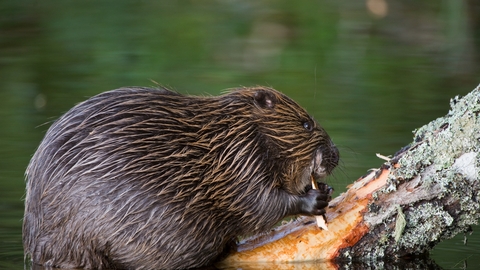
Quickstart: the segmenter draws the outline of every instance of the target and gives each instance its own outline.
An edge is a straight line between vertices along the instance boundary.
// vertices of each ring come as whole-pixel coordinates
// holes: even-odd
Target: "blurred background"
[[[412,141],[412,130],[448,113],[450,98],[468,93],[480,83],[480,2],[473,0],[325,0],[272,1],[266,0],[116,1],[54,1],[5,0],[0,2],[0,269],[23,269],[23,255],[21,237],[24,189],[24,172],[31,156],[51,123],[75,104],[101,92],[123,86],[166,86],[185,94],[217,95],[228,88],[243,86],[266,85],[280,90],[298,102],[325,128],[341,151],[341,165],[328,181],[336,190],[337,195],[367,170],[383,164],[374,154],[391,155]],[[463,244],[463,235],[442,243],[433,250],[432,257],[443,269],[477,269],[480,265],[480,228],[474,228],[467,245]]]

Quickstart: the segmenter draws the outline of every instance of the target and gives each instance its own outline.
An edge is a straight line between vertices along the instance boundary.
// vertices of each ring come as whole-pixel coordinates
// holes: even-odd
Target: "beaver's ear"
[[[273,109],[275,106],[277,102],[277,98],[276,97],[272,92],[264,90],[257,90],[254,95],[254,99],[256,103],[257,104],[262,108],[266,108]]]

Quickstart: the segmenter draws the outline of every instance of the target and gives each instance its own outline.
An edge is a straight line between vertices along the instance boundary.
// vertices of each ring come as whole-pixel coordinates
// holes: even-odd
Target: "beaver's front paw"
[[[328,206],[328,202],[331,198],[330,194],[324,190],[320,190],[310,189],[306,194],[301,197],[300,208],[300,214],[307,215],[322,215],[326,213],[324,208]]]
[[[328,197],[327,202],[331,201],[332,197],[331,196],[334,190],[334,188],[330,186],[325,183],[321,182],[317,182],[317,186],[319,191],[328,195]],[[307,192],[312,189],[312,185],[310,184],[305,187],[305,193],[309,193]]]

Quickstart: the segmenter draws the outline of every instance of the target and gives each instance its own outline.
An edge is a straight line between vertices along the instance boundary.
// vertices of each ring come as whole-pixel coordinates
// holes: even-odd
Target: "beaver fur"
[[[199,267],[213,263],[236,237],[268,230],[284,217],[290,215],[323,215],[329,197],[327,192],[307,188],[311,176],[322,177],[330,173],[338,163],[338,151],[325,131],[294,101],[273,89],[261,87],[235,89],[217,97],[200,97],[183,95],[168,90],[132,87],[114,90],[97,95],[74,107],[60,118],[50,127],[28,166],[23,238],[25,252],[35,264],[66,268],[88,268],[165,269]]]

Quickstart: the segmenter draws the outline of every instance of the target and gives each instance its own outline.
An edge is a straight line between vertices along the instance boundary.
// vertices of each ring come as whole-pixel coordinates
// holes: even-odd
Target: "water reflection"
[[[223,270],[235,270],[239,269],[248,270],[265,270],[269,269],[286,270],[326,270],[349,269],[362,269],[366,270],[375,269],[387,269],[391,270],[402,269],[443,269],[430,258],[413,258],[411,259],[400,259],[396,261],[386,261],[382,260],[374,261],[337,262],[321,262],[287,263],[245,263],[222,267],[219,266],[215,267],[211,267],[199,268],[199,270],[212,270],[216,269]],[[25,265],[25,269],[34,270],[45,270],[50,268],[43,267],[38,265]],[[68,270],[63,268],[54,268],[58,270]],[[459,268],[464,265],[458,265]]]
[[[380,164],[373,153],[391,154],[411,141],[411,130],[448,113],[448,100],[455,95],[464,95],[480,83],[478,54],[480,30],[479,4],[474,1],[389,1],[377,0],[355,1],[188,1],[179,3],[170,1],[90,1],[65,1],[48,2],[14,1],[1,1],[0,6],[3,15],[0,24],[0,235],[0,268],[23,268],[21,240],[21,221],[23,210],[24,170],[50,122],[77,103],[100,92],[126,85],[154,86],[153,80],[184,93],[195,94],[219,94],[223,89],[245,85],[268,85],[283,91],[304,106],[327,130],[341,150],[342,168],[328,181],[340,192],[349,183],[369,169]],[[433,251],[433,257],[443,265],[452,267],[467,257],[471,265],[480,264],[478,236],[474,232],[468,246],[462,246],[463,235],[443,244]]]
[[[399,259],[395,261],[380,260],[372,261],[337,262],[322,262],[290,263],[279,263],[275,264],[271,263],[247,263],[232,265],[231,267],[219,268],[220,269],[231,270],[235,269],[254,270],[268,269],[289,270],[325,270],[348,269],[362,269],[366,270],[375,269],[387,269],[391,270],[400,269],[443,269],[432,260],[428,258],[412,258],[410,259]]]

